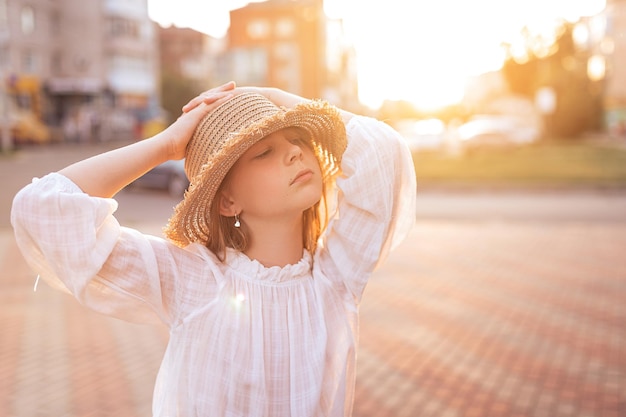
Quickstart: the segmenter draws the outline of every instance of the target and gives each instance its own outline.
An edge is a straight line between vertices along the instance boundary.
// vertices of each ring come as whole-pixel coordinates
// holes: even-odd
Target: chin
[[[312,207],[316,204],[321,200],[321,194],[317,194],[319,195],[312,196],[309,198],[303,199],[302,206],[304,211]]]

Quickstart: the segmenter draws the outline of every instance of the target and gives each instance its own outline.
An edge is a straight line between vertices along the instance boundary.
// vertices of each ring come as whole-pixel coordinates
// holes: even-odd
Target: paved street
[[[571,192],[436,192],[432,190],[418,195],[418,222],[408,237],[370,281],[361,308],[361,331],[354,417],[498,417],[626,417],[626,196],[626,192],[586,190]],[[0,417],[60,417],[149,416],[153,382],[168,338],[165,328],[133,325],[89,312],[68,296],[49,289],[44,283],[33,293],[34,275],[25,265],[15,245],[8,222],[10,200],[19,187],[32,178],[96,151],[92,148],[60,148],[22,152],[16,157],[0,159],[0,173],[3,183],[0,202],[0,323]],[[157,235],[176,200],[159,193],[137,189],[119,194],[121,222]]]

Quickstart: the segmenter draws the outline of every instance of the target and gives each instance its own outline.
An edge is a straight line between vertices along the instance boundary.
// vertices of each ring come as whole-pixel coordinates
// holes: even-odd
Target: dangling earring
[[[241,225],[238,214],[235,214],[235,220],[234,227],[236,228],[240,228]]]

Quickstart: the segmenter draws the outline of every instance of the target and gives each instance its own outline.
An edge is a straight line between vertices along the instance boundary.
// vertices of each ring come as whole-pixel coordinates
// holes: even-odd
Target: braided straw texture
[[[177,245],[183,247],[195,242],[205,244],[208,238],[210,217],[209,211],[221,183],[237,160],[253,145],[270,134],[286,127],[298,127],[304,129],[310,137],[321,166],[324,177],[328,179],[338,172],[342,155],[347,145],[345,126],[337,109],[326,102],[319,100],[315,100],[299,104],[292,109],[278,107],[262,95],[251,93],[246,93],[235,96],[218,107],[201,120],[187,146],[185,165],[185,171],[191,182],[183,200],[175,207],[173,214],[164,230],[165,235]]]

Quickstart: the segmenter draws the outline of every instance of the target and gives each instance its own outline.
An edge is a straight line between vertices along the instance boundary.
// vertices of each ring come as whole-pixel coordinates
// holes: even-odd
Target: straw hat
[[[319,160],[324,178],[329,178],[338,172],[341,157],[347,145],[345,127],[337,109],[324,101],[315,100],[302,103],[291,109],[279,107],[262,95],[253,93],[244,93],[235,96],[212,111],[201,120],[187,146],[185,164],[185,172],[190,181],[190,185],[182,202],[178,204],[164,231],[166,236],[179,246],[185,246],[194,242],[205,244],[209,233],[210,211],[216,193],[223,180],[236,161],[253,145],[270,134],[286,127],[298,127],[304,129],[309,135]]]

